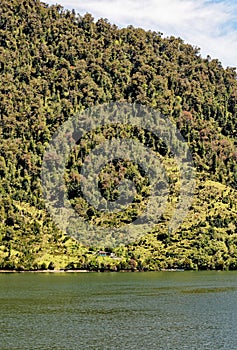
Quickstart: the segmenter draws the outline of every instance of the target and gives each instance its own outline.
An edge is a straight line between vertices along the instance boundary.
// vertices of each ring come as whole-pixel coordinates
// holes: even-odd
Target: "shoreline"
[[[56,269],[54,270],[0,270],[0,274],[7,274],[14,273],[12,274],[21,273],[48,273],[52,274],[69,273],[127,273],[137,273],[144,272],[142,273],[163,272],[206,272],[210,271],[221,272],[236,272],[237,270],[221,270],[214,269],[201,270],[203,269],[198,270],[194,270],[176,269],[170,269],[150,270],[143,271],[141,270],[121,270],[117,271],[113,270],[106,270],[102,271],[98,270],[99,271],[93,270],[77,270],[79,269],[72,270],[60,269]]]
[[[112,273],[116,272],[116,273],[120,272],[122,273],[127,272],[131,273],[132,272],[178,272],[193,271],[197,271],[195,270],[173,269],[169,269],[153,270],[148,270],[144,271],[140,270],[121,270],[117,271],[113,270],[102,270],[104,271],[98,270],[99,271],[94,270],[90,270],[70,269],[72,270],[66,269],[58,269],[50,270],[46,269],[48,270],[0,270],[0,274],[3,273],[57,273],[101,273],[112,272]]]
[[[60,269],[57,269],[53,270],[0,270],[0,274],[3,273],[57,273],[74,272],[79,272],[83,273],[88,272],[96,272],[98,271],[81,270],[68,270]]]

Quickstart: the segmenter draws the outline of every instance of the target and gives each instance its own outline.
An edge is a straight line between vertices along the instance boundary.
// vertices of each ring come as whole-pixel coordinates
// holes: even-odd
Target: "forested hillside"
[[[97,21],[89,14],[82,17],[59,6],[49,6],[37,0],[1,0],[0,11],[0,174],[0,269],[13,269],[76,268],[95,270],[117,270],[126,269],[153,270],[164,268],[209,269],[237,269],[237,77],[235,68],[223,68],[219,60],[200,57],[199,49],[184,43],[181,38],[165,37],[161,33],[130,27],[120,29],[103,18]],[[109,251],[110,247],[84,247],[72,237],[66,236],[56,226],[47,212],[42,197],[40,174],[44,151],[56,129],[72,115],[90,107],[111,101],[136,102],[154,108],[170,118],[177,126],[189,143],[197,172],[197,186],[193,203],[188,217],[175,233],[170,236],[167,229],[172,209],[172,202],[157,226],[152,232],[130,246],[113,248],[117,258],[97,256],[96,251],[101,248]],[[80,166],[74,156],[74,163],[69,167],[66,178],[70,199],[75,208],[87,220],[95,220],[87,203],[74,196],[78,187]],[[171,192],[174,198],[178,197],[178,176],[168,150],[162,152],[155,141],[149,142],[151,135],[146,134],[145,139],[163,159],[170,179]],[[107,197],[112,198],[115,190],[113,182],[119,169],[112,163],[102,176],[107,179],[107,185],[103,187]],[[85,154],[91,150],[85,139],[84,146],[78,145]],[[111,175],[110,181],[105,175],[107,171]],[[141,187],[146,185],[141,179]],[[146,192],[141,190],[140,196]],[[102,220],[97,221],[100,226]]]

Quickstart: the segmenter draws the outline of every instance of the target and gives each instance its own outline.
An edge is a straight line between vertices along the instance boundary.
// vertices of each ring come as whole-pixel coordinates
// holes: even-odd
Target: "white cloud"
[[[89,11],[96,19],[103,17],[108,19],[110,23],[115,23],[120,27],[130,25],[130,24],[147,29],[163,32],[165,36],[173,35],[178,36],[193,45],[201,48],[201,52],[203,56],[209,55],[213,58],[217,58],[226,66],[237,66],[237,5],[235,1],[227,0],[212,1],[200,0],[132,0],[60,0],[56,1],[52,0],[47,0],[48,4],[59,3],[66,8],[72,9],[73,8],[82,15]]]

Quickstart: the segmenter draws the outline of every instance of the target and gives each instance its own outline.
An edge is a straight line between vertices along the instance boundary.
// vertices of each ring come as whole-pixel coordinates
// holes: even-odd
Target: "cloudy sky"
[[[76,12],[82,15],[88,12],[92,14],[95,19],[103,17],[108,19],[110,23],[114,23],[120,27],[125,27],[131,24],[135,26],[162,32],[166,36],[174,35],[180,37],[189,43],[200,48],[202,56],[205,57],[209,54],[213,58],[217,58],[222,62],[224,66],[237,66],[237,0],[135,0],[42,0],[49,4],[53,4],[57,3],[68,9],[75,9]]]

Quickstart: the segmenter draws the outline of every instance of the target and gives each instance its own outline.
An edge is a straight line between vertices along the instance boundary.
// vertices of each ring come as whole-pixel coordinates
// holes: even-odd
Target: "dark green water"
[[[198,350],[237,349],[237,272],[160,272],[158,273],[74,273],[52,274],[0,274],[0,350],[33,350],[110,349],[153,349]]]

